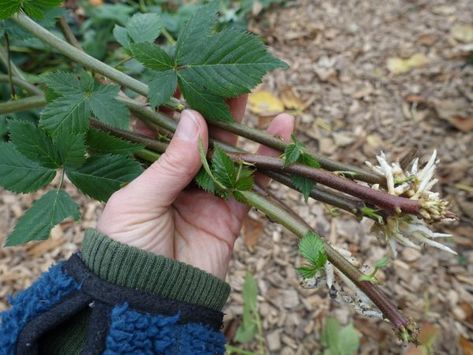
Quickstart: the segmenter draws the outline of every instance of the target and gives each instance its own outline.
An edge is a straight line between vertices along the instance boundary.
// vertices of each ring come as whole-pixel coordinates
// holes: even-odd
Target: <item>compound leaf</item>
[[[56,6],[60,4],[64,0],[0,0],[0,19],[5,19],[10,17],[14,14],[18,12],[22,9],[30,16],[38,18],[42,18],[45,11]]]
[[[132,143],[111,135],[103,131],[92,128],[87,132],[87,144],[90,150],[95,153],[100,154],[108,154],[129,155],[144,148],[144,146]]]
[[[9,190],[15,192],[31,192],[36,190],[52,181],[56,174],[55,170],[42,166],[38,163],[27,158],[18,152],[12,143],[0,143],[0,185]]]
[[[67,218],[70,217],[77,221],[80,217],[79,207],[64,190],[52,190],[33,203],[32,207],[21,217],[11,234],[7,238],[5,246],[13,246],[25,243],[34,240],[44,240],[48,238],[52,228]]]
[[[16,120],[18,121],[9,121],[10,139],[20,153],[31,160],[39,162],[42,165],[49,168],[58,168],[60,165],[60,160],[50,137],[41,129],[30,122]]]
[[[74,184],[84,193],[100,201],[106,201],[113,193],[138,176],[142,171],[140,164],[136,161],[126,156],[120,155],[104,155],[88,158],[84,165],[77,169],[66,169],[67,175]]]
[[[53,137],[53,142],[61,163],[65,167],[78,167],[82,165],[85,161],[86,157],[85,134],[79,134],[65,133],[61,135]]]

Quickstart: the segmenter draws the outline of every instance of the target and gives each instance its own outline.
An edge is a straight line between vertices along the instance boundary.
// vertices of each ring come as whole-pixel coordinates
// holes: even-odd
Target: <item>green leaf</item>
[[[64,0],[0,0],[0,19],[5,19],[20,11],[22,9],[30,16],[37,18],[42,18],[45,11],[56,6],[60,4]]]
[[[299,251],[302,256],[313,266],[318,270],[324,266],[327,260],[327,256],[325,252],[324,243],[322,239],[318,235],[311,231],[302,238],[299,244]]]
[[[128,22],[126,26],[128,33],[129,37],[136,43],[143,42],[154,42],[160,34],[162,26],[160,16],[154,13],[142,14],[138,13],[133,16]]]
[[[73,168],[80,167],[84,163],[86,159],[85,134],[73,134],[68,132],[58,136],[53,137],[53,142],[61,163],[61,165],[67,168]]]
[[[254,337],[256,335],[257,329],[256,323],[257,321],[256,317],[259,317],[257,312],[257,299],[258,289],[256,281],[251,274],[247,272],[245,276],[243,287],[243,319],[241,324],[236,333],[235,340],[239,342],[244,343],[251,341]]]
[[[324,352],[325,355],[350,355],[354,354],[358,351],[359,345],[360,335],[353,326],[352,324],[342,327],[338,320],[332,317],[328,317],[325,322],[325,326],[322,335],[322,343],[326,349]]]
[[[302,193],[306,202],[307,202],[311,192],[315,185],[315,183],[310,179],[306,177],[297,175],[293,175],[292,177],[291,175],[291,181],[295,188]]]
[[[206,39],[205,35],[210,33],[211,30],[215,27],[216,19],[216,13],[218,9],[218,5],[217,1],[213,1],[206,5],[198,7],[194,13],[186,22],[179,34],[176,46],[176,57],[181,63],[186,61],[186,53],[192,52],[192,53],[202,47],[202,38]]]
[[[236,186],[237,178],[237,171],[234,163],[225,153],[221,148],[215,147],[212,157],[212,171],[216,179],[220,182],[226,187],[230,189]]]
[[[285,168],[286,167],[299,161],[304,152],[304,146],[297,138],[294,134],[291,135],[292,143],[288,145],[287,145],[285,150],[283,154],[284,164]]]
[[[64,0],[23,0],[22,3],[23,9],[27,15],[37,18],[43,18],[45,11],[51,8],[58,6]]]
[[[148,83],[149,89],[149,95],[150,105],[154,108],[160,106],[165,103],[169,100],[176,90],[177,86],[177,76],[175,70],[169,70],[165,71],[157,72],[153,75],[153,79]]]
[[[0,143],[0,186],[2,186],[8,190],[15,192],[31,192],[36,190],[52,181],[56,174],[55,170],[40,165],[36,162],[28,159],[17,151],[14,145],[10,143]]]
[[[205,44],[193,49],[183,48],[181,57],[176,57],[177,64],[183,67],[179,74],[186,77],[187,81],[192,80],[203,82],[209,93],[225,97],[231,97],[250,92],[252,88],[261,83],[262,78],[268,71],[278,68],[287,68],[286,64],[277,59],[270,54],[260,39],[253,35],[248,33],[231,29],[228,29],[204,39]]]
[[[166,71],[174,68],[174,62],[172,58],[162,49],[158,46],[154,44],[144,42],[146,43],[139,43],[131,44],[130,47],[134,57],[146,67],[158,71]]]
[[[20,218],[13,231],[7,238],[5,246],[13,246],[25,243],[34,240],[44,240],[48,238],[53,227],[70,217],[77,221],[80,217],[79,207],[64,190],[53,190],[48,192],[39,199],[33,203],[32,207]]]
[[[0,19],[6,19],[10,17],[21,9],[21,1],[19,0],[0,0]]]
[[[389,258],[386,256],[383,257],[375,262],[374,267],[377,269],[381,269],[386,268],[389,264]]]
[[[308,153],[303,152],[299,158],[298,162],[301,164],[309,166],[313,168],[320,168],[320,163]]]
[[[128,129],[129,127],[130,113],[126,106],[122,103],[116,100],[116,96],[118,95],[120,88],[116,85],[101,85],[93,92],[89,99],[90,108],[97,119],[113,127],[124,129]]]
[[[50,133],[52,135],[60,135],[67,132],[80,133],[86,131],[89,123],[90,107],[85,96],[81,95],[62,96],[49,104],[42,112],[40,122],[40,126]]]
[[[87,145],[91,151],[97,154],[108,154],[129,155],[144,148],[144,146],[132,143],[111,135],[103,131],[92,128],[87,132]]]
[[[105,155],[101,156],[95,156],[88,159],[83,166],[78,169],[67,169],[66,172],[71,181],[84,193],[100,201],[106,201],[115,192],[138,176],[142,171],[140,164],[136,161],[128,157],[121,155]]]
[[[54,72],[47,75],[43,77],[43,82],[51,89],[58,94],[62,96],[82,94],[81,85],[79,78],[76,74],[65,72]]]
[[[122,45],[122,47],[128,50],[129,50],[131,42],[129,37],[128,34],[128,30],[124,27],[117,25],[116,24],[113,30],[113,34],[118,43]]]
[[[218,190],[212,178],[206,171],[203,167],[199,172],[195,178],[197,185],[205,191],[209,192],[213,194],[216,194]]]
[[[58,168],[60,165],[60,160],[52,141],[50,137],[41,129],[30,122],[24,121],[9,121],[10,139],[20,153],[31,160],[39,162],[42,165],[49,168]]]
[[[0,114],[0,139],[1,141],[8,132],[8,129],[7,120],[5,116],[1,116]]]
[[[228,106],[223,98],[206,92],[201,82],[189,80],[183,76],[178,75],[179,86],[183,94],[190,106],[201,113],[210,121],[225,121],[232,122],[233,118]]]
[[[302,278],[309,279],[314,277],[315,276],[316,276],[318,270],[316,267],[307,265],[303,265],[305,266],[298,267],[297,270],[297,271]]]

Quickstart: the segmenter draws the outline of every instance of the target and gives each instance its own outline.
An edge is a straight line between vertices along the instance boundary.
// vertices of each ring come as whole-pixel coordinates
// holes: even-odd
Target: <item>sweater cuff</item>
[[[81,258],[89,269],[102,279],[120,286],[135,289],[162,297],[174,300],[206,307],[214,310],[221,311],[229,295],[230,287],[226,282],[204,271],[190,265],[123,244],[111,239],[95,230],[87,230],[82,247]]]

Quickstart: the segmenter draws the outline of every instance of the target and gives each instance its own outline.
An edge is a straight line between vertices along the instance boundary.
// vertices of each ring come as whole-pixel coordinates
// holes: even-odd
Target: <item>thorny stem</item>
[[[373,189],[359,184],[351,180],[336,175],[330,172],[300,164],[295,164],[285,167],[282,159],[271,157],[252,154],[229,154],[233,160],[253,164],[258,168],[275,170],[299,175],[307,177],[319,183],[337,190],[359,198],[383,209],[390,213],[394,213],[400,210],[406,213],[417,215],[420,210],[420,205],[418,201],[389,194],[383,191]]]
[[[385,318],[389,319],[400,334],[404,333],[409,330],[410,322],[401,314],[397,308],[381,290],[378,286],[367,281],[360,281],[359,279],[363,274],[347,260],[327,243],[324,241],[325,250],[329,261],[352,281],[363,292],[367,295],[370,299],[380,310],[383,314]],[[272,220],[282,225],[301,238],[311,230],[310,226],[294,218],[284,209],[272,203],[266,198],[254,192],[248,191],[239,192],[247,204],[258,209]]]
[[[92,57],[59,38],[35,22],[25,14],[21,13],[13,18],[18,24],[66,56],[87,67],[125,86],[142,95],[147,96],[149,90],[147,85],[112,67]],[[286,148],[287,144],[281,140],[272,136],[266,132],[251,128],[236,122],[211,122],[212,125],[222,128],[228,131],[278,150],[282,151]],[[359,168],[327,159],[308,152],[316,158],[324,169],[335,171],[349,171],[353,173],[352,178],[370,183],[375,183],[384,184],[386,180],[382,176]],[[179,111],[185,108],[185,104],[173,98],[165,105]],[[149,119],[161,119],[149,114],[154,112],[149,109],[149,113],[144,111]]]

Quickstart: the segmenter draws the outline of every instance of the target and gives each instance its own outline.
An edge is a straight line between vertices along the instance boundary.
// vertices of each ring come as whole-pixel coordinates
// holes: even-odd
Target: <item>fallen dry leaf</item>
[[[473,42],[473,25],[463,24],[457,24],[452,27],[451,32],[452,37],[458,41],[462,42],[467,43]]]
[[[446,120],[455,127],[460,130],[464,132],[468,132],[473,130],[473,117],[470,103],[466,99],[460,98],[440,101],[435,102],[435,108],[439,118]]]
[[[411,58],[403,59],[398,57],[394,57],[388,58],[386,65],[389,71],[395,75],[400,74],[406,73],[415,68],[419,68],[428,64],[428,60],[426,56],[421,53],[417,53],[410,57]]]
[[[262,222],[259,220],[254,219],[248,216],[243,220],[243,225],[242,232],[244,244],[252,251],[254,247],[263,233],[264,226]]]
[[[420,344],[417,346],[413,344],[409,345],[403,354],[406,355],[426,355],[432,353],[429,349],[434,351],[434,344],[439,334],[439,328],[435,325],[428,323],[423,323],[420,328],[418,339]]]
[[[248,102],[248,106],[251,112],[259,115],[268,116],[274,115],[280,113],[284,111],[284,105],[282,101],[275,95],[268,91],[258,91],[249,95]]]
[[[473,343],[462,336],[460,336],[459,341],[459,345],[463,352],[463,355],[473,355]]]
[[[281,96],[281,100],[284,105],[286,109],[293,110],[297,110],[295,111],[302,112],[305,108],[305,103],[298,97],[293,88],[288,86],[282,91]]]

